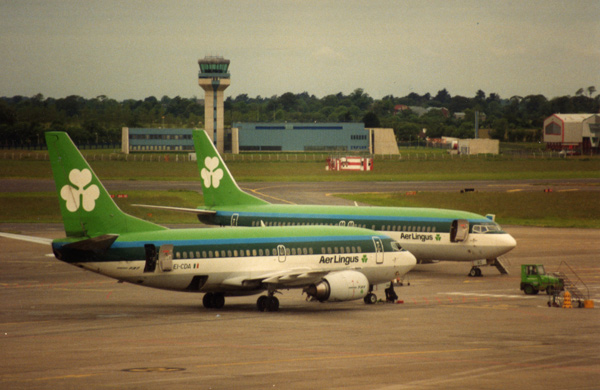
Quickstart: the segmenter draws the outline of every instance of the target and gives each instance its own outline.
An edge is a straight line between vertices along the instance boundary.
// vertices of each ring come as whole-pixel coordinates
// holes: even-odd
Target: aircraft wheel
[[[214,308],[213,307],[213,293],[206,293],[203,298],[203,306],[208,309]]]
[[[225,299],[224,294],[220,293],[215,293],[214,295],[213,293],[212,304],[212,308],[219,309],[223,308],[225,303]]]
[[[482,276],[482,272],[481,268],[477,268],[476,271],[476,275],[477,277],[481,277]]]
[[[267,305],[268,297],[264,295],[261,295],[257,300],[257,309],[262,312],[266,310],[267,309]]]
[[[267,300],[266,310],[270,312],[275,312],[279,310],[279,301],[276,297],[272,296],[273,297],[268,297]]]
[[[372,293],[368,293],[364,298],[364,302],[367,304],[375,304],[377,301],[377,297],[376,295]]]
[[[472,267],[468,275],[468,276],[473,277],[478,276],[477,273],[478,268],[476,267]]]

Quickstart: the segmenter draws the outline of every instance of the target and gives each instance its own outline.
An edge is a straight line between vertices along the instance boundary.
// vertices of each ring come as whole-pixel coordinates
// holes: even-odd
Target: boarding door
[[[286,249],[284,245],[278,245],[277,249],[278,257],[279,262],[283,262],[282,263],[286,261]]]
[[[460,220],[454,220],[451,225],[450,234],[450,242],[462,242],[467,240],[469,233],[469,220],[458,219]]]
[[[235,213],[236,214],[232,214],[231,221],[231,226],[237,226],[238,222],[239,214]]]
[[[170,272],[173,268],[173,244],[165,244],[160,247],[159,252],[158,260],[159,268],[164,272]]]
[[[154,272],[156,268],[157,258],[156,248],[155,245],[151,244],[146,244],[144,245],[145,251],[145,264],[144,271],[142,272],[147,273]]]
[[[372,237],[372,239],[374,243],[376,259],[376,263],[379,264],[383,264],[384,258],[384,249],[383,244],[380,237]]]

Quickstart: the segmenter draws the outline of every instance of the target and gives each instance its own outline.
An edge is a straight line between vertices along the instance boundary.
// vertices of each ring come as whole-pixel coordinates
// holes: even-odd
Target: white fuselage
[[[402,247],[410,252],[420,261],[442,260],[447,261],[471,261],[483,259],[491,259],[496,258],[508,252],[516,246],[516,241],[510,234],[502,233],[471,233],[465,241],[457,242],[450,242],[450,233],[433,233],[399,232],[384,231],[383,233],[388,235],[399,243]]]
[[[284,274],[294,270],[300,277],[284,279],[271,283],[278,288],[300,288],[319,281],[327,273],[348,270],[355,270],[365,275],[372,285],[387,283],[392,279],[401,277],[411,270],[416,263],[415,257],[407,251],[395,252],[332,254],[288,255],[283,258],[276,255],[269,256],[202,258],[174,259],[171,271],[164,271],[158,267],[154,272],[144,273],[144,260],[101,262],[85,262],[73,264],[109,277],[139,285],[170,290],[186,290],[194,276],[207,276],[207,280],[197,292],[224,292],[230,295],[245,294],[262,291],[266,288],[246,283],[248,281],[264,279],[266,275]],[[302,276],[310,274],[315,276]]]

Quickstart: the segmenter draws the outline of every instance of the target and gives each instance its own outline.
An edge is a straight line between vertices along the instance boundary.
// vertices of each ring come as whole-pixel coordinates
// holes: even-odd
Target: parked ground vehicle
[[[564,281],[563,279],[546,273],[543,265],[539,264],[525,264],[521,266],[521,279],[520,288],[525,294],[532,295],[536,294],[540,291],[546,291],[547,295],[552,295],[556,291],[562,291],[564,288]]]

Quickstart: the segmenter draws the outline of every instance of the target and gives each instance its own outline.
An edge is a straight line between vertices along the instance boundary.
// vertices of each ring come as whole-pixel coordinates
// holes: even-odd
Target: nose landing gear
[[[482,272],[480,268],[475,266],[473,266],[470,271],[468,275],[470,277],[480,277],[482,276]]]

